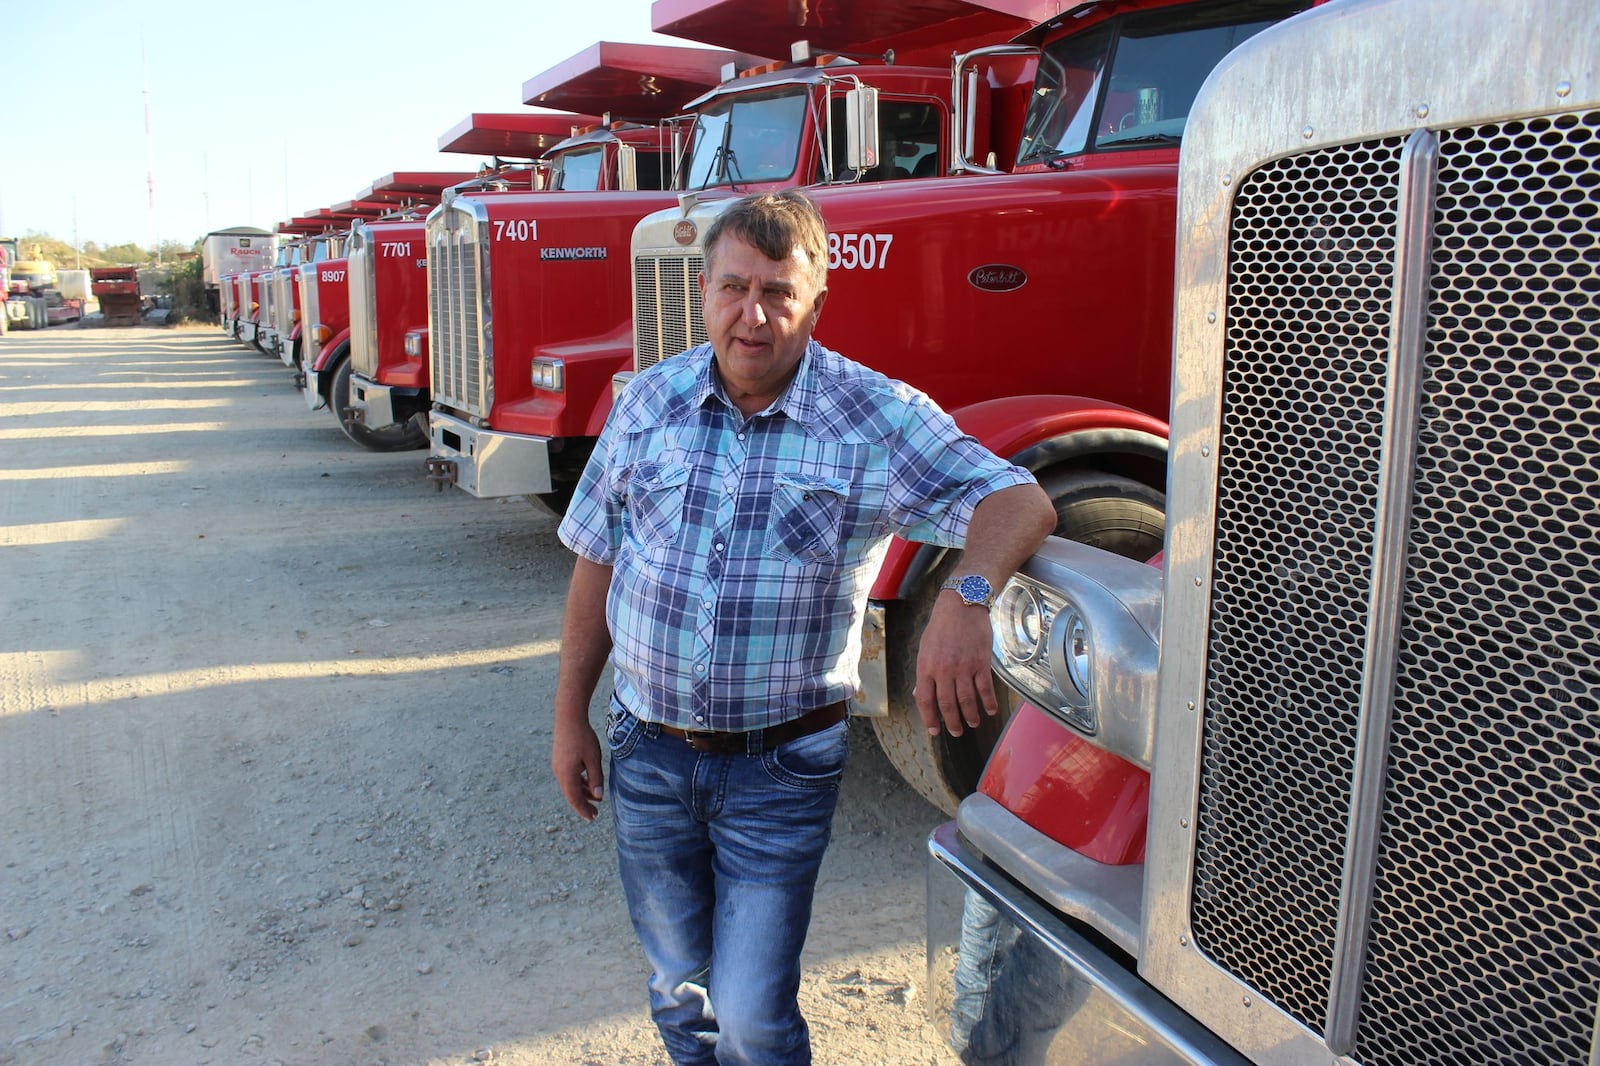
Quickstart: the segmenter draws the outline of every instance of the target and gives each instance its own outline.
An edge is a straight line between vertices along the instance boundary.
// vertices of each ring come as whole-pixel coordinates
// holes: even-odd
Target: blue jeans
[[[653,972],[649,982],[650,1010],[670,1057],[679,1066],[751,1064],[801,1066],[811,1063],[809,1032],[799,1009],[800,957],[809,924],[816,879],[828,840],[849,743],[845,722],[763,753],[702,754],[624,710],[613,698],[608,728],[611,765],[609,780],[620,873],[632,921]]]

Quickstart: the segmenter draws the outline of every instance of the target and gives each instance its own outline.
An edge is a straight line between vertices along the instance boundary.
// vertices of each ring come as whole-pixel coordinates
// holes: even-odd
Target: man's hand
[[[992,630],[987,609],[964,603],[958,593],[948,590],[941,592],[922,635],[918,655],[915,695],[921,719],[932,736],[947,728],[951,736],[961,736],[967,727],[977,728],[981,712],[992,717],[998,713],[998,704],[992,681],[991,662]]]
[[[569,805],[583,820],[592,821],[603,798],[604,774],[600,744],[588,717],[588,706],[612,646],[605,618],[605,603],[612,572],[610,567],[579,557],[568,590],[555,701],[551,767],[556,781]]]
[[[551,762],[553,774],[564,797],[575,812],[586,821],[592,821],[596,816],[599,803],[603,800],[604,774],[601,749],[596,732],[587,721],[572,721],[557,715]]]
[[[915,693],[919,713],[930,734],[937,735],[944,727],[954,737],[980,724],[980,711],[994,717],[999,711],[991,671],[992,629],[988,609],[965,603],[955,590],[940,591],[920,642]],[[984,497],[975,508],[966,533],[967,546],[953,573],[983,575],[997,594],[1010,576],[1036,550],[1056,524],[1054,504],[1036,483],[1003,488]]]

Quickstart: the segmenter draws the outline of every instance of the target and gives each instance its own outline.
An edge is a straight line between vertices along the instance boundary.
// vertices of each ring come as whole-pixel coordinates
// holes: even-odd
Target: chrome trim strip
[[[1391,326],[1387,368],[1389,405],[1384,418],[1374,530],[1372,585],[1356,739],[1356,759],[1351,788],[1351,804],[1331,971],[1325,1039],[1330,1051],[1341,1055],[1354,1052],[1374,892],[1398,655],[1422,389],[1431,268],[1434,192],[1439,144],[1437,133],[1420,128],[1409,137],[1400,155],[1393,298],[1395,318]]]

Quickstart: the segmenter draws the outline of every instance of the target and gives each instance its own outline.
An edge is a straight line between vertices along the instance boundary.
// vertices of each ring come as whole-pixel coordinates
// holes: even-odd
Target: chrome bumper
[[[315,410],[325,406],[325,401],[319,390],[319,373],[306,365],[297,379],[308,409]]]
[[[352,374],[349,403],[350,418],[370,429],[377,430],[393,425],[396,421],[393,411],[392,394],[391,388],[366,378],[359,374]]]
[[[442,465],[452,466],[454,483],[469,494],[482,498],[543,494],[553,491],[550,469],[549,439],[508,434],[477,427],[459,418],[435,410],[430,413],[430,468]]]
[[[1137,1063],[1152,1066],[1249,1066],[1249,1061],[1139,978],[1129,959],[1104,948],[1000,874],[964,844],[953,821],[937,827],[930,836],[927,915],[928,1007],[933,1023],[964,1061],[1065,1064]]]

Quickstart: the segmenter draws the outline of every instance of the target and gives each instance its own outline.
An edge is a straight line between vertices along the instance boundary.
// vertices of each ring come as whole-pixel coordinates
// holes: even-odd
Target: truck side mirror
[[[994,152],[987,152],[987,166],[974,162],[972,157],[977,154],[980,77],[977,67],[977,60],[998,57],[1035,58],[1041,54],[1037,47],[1018,45],[994,45],[954,56],[952,63],[952,123],[951,170],[995,174],[1002,173],[994,166]]]
[[[874,87],[860,86],[845,93],[847,134],[846,166],[857,171],[875,169],[879,161],[878,90]]]
[[[635,146],[624,144],[618,144],[618,188],[627,191],[634,191],[638,189],[637,176],[637,152]]]

